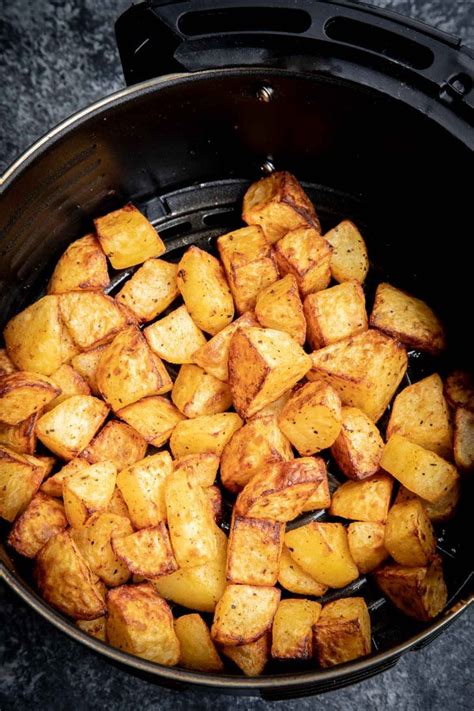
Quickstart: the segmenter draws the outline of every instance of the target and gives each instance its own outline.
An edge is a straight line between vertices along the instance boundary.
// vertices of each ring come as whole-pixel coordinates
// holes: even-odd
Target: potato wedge
[[[72,395],[91,395],[91,390],[85,379],[69,364],[64,364],[56,371],[51,376],[51,380],[60,390],[60,394],[53,400],[47,404],[45,409],[48,411]]]
[[[112,341],[115,335],[126,327],[130,320],[126,315],[125,311],[118,306],[114,299],[100,292],[92,291],[76,291],[62,294],[58,297],[61,317],[69,332],[75,345],[81,350],[88,350]]]
[[[323,595],[329,590],[327,586],[317,582],[305,571],[298,564],[292,557],[286,545],[283,546],[280,562],[280,567],[278,577],[278,583],[287,590],[293,593],[318,597]]]
[[[393,559],[402,565],[410,567],[425,567],[435,555],[436,541],[431,522],[423,505],[419,499],[415,498],[393,505],[387,517],[385,529],[385,547]]]
[[[179,294],[176,277],[178,269],[177,265],[160,259],[148,259],[143,264],[124,285],[116,297],[116,302],[128,308],[139,322],[147,322],[152,320],[167,308]]]
[[[207,453],[193,454],[182,457],[174,462],[174,471],[185,471],[190,481],[194,482],[200,486],[208,488],[214,484],[219,466],[220,461],[218,455],[208,452]]]
[[[279,239],[274,248],[275,259],[281,275],[292,274],[296,279],[302,299],[310,293],[324,289],[329,285],[331,275],[330,270],[331,248],[326,240],[320,235],[319,230],[306,226],[302,226],[287,233]]]
[[[321,667],[326,668],[368,655],[371,651],[371,626],[370,617],[365,600],[360,597],[352,597],[339,599],[324,605],[314,630],[314,638],[316,657]]]
[[[235,304],[238,313],[242,314],[255,308],[258,294],[266,287],[277,281],[279,275],[270,244],[259,226],[250,226],[233,231],[218,238],[217,245],[227,279]]]
[[[102,616],[93,620],[77,620],[76,625],[80,630],[100,641],[106,643],[106,617]]]
[[[464,408],[457,408],[455,416],[454,449],[454,456],[457,467],[464,471],[469,472],[474,469],[474,413]]]
[[[18,453],[29,454],[33,454],[36,447],[36,424],[40,413],[36,413],[21,422],[17,425],[8,425],[0,422],[0,444]]]
[[[291,273],[263,289],[258,295],[255,307],[255,314],[262,327],[285,331],[299,344],[303,345],[306,339],[306,323],[301,300],[299,294],[296,278]]]
[[[88,470],[90,465],[85,459],[79,458],[75,458],[66,464],[56,473],[43,481],[41,488],[42,492],[52,497],[61,498],[63,494],[63,482],[66,477],[77,472],[84,472]]]
[[[5,348],[0,348],[0,378],[11,373],[15,372],[16,368],[15,366],[9,357]]]
[[[62,503],[39,491],[33,498],[24,512],[17,518],[8,538],[8,542],[18,553],[29,558],[35,558],[43,546],[54,536],[65,529],[68,524]]]
[[[140,529],[156,526],[159,522],[166,520],[166,509],[164,489],[165,480],[173,472],[173,465],[171,457],[168,452],[164,451],[145,458],[119,473],[117,477],[117,485],[127,506],[131,520],[135,528]]]
[[[47,473],[42,461],[32,456],[20,454],[0,445],[0,517],[11,522],[26,509],[37,492]]]
[[[349,548],[352,557],[360,573],[369,573],[374,571],[389,555],[384,543],[385,533],[385,525],[377,522],[353,522],[348,527],[347,531]]]
[[[161,520],[156,526],[143,529],[125,536],[114,536],[111,541],[114,553],[126,565],[130,572],[144,577],[148,579],[154,579],[175,572],[178,568],[172,549],[167,529]]]
[[[330,495],[327,467],[325,461],[320,457],[312,457],[314,467],[319,469],[319,475],[320,479],[314,492],[306,500],[303,506],[302,512],[313,511],[319,509],[324,509],[329,508],[331,501],[331,493]]]
[[[267,632],[254,642],[238,646],[220,646],[220,652],[233,661],[236,666],[247,676],[252,677],[258,676],[262,674],[269,658],[270,648],[270,634]]]
[[[221,644],[232,646],[237,646],[253,642],[260,638],[271,627],[280,599],[280,591],[273,587],[260,587],[249,585],[231,585],[227,586],[216,607],[211,632],[212,639]]]
[[[284,532],[284,524],[273,521],[242,517],[237,514],[233,516],[228,545],[227,564],[227,580],[231,583],[236,583],[261,586],[274,586],[277,582],[281,552],[283,544]]]
[[[385,523],[390,505],[393,486],[393,478],[384,473],[379,473],[360,481],[348,481],[339,486],[333,494],[329,512],[336,516],[353,520]]]
[[[155,447],[160,447],[169,439],[175,427],[184,417],[179,411],[167,398],[157,395],[141,399],[117,411],[117,416],[124,420],[139,433],[144,440]]]
[[[353,280],[307,295],[304,301],[304,313],[307,325],[307,336],[310,346],[315,350],[355,335],[368,329],[368,321],[365,304],[365,295],[358,281]]]
[[[443,327],[439,319],[426,303],[387,283],[381,283],[377,287],[373,309],[370,318],[370,325],[396,338],[401,342],[418,350],[427,351],[436,355],[443,351],[446,347],[446,341]]]
[[[305,599],[285,599],[280,601],[273,621],[271,654],[274,659],[311,659],[313,655],[313,626],[317,623],[321,610],[321,604]]]
[[[444,386],[444,393],[450,405],[455,408],[461,407],[474,412],[474,376],[466,371],[456,370],[449,375],[446,380]]]
[[[434,503],[428,501],[419,497],[414,493],[407,489],[401,484],[394,503],[397,504],[409,500],[418,498],[423,505],[430,519],[434,523],[443,523],[449,521],[454,515],[459,501],[461,488],[459,478],[456,482],[441,499]]]
[[[70,474],[63,479],[63,496],[66,516],[71,526],[77,528],[84,525],[90,515],[96,511],[106,511],[115,489],[117,470],[113,462],[105,461],[90,466],[87,470]]]
[[[326,380],[338,393],[344,405],[357,407],[362,410],[375,422],[381,417],[406,372],[407,364],[407,355],[403,346],[393,339],[375,330],[368,330],[348,339],[343,340],[314,352],[311,356],[313,365],[307,376],[309,380],[318,379]]]
[[[209,373],[205,372],[200,366],[193,364],[183,364],[175,381],[171,395],[172,400],[180,412],[188,418],[193,418],[205,415],[212,415],[224,412],[232,405],[232,397],[229,386]]]
[[[110,282],[107,267],[107,260],[98,240],[93,234],[88,234],[69,245],[58,261],[55,268],[48,286],[48,294],[59,294],[81,290],[101,290],[108,286]]]
[[[201,615],[194,613],[181,616],[175,620],[174,626],[176,634],[180,643],[180,664],[185,668],[205,672],[210,672],[223,671],[223,664],[221,659],[211,638],[209,630]]]
[[[339,468],[349,479],[361,480],[374,475],[379,469],[384,443],[378,428],[373,422],[362,410],[352,407],[343,407],[341,412],[342,422],[342,427],[339,435],[332,446],[331,452]]]
[[[109,591],[107,597],[108,614],[106,632],[109,643],[121,650],[166,666],[172,666],[178,663],[180,652],[179,641],[174,631],[173,616],[168,604],[163,600],[149,583],[145,583],[137,585],[124,585]]]
[[[59,395],[61,390],[52,379],[40,374],[23,371],[17,371],[0,379],[0,422],[9,425],[17,425],[41,410]]]
[[[96,378],[97,369],[103,353],[107,349],[108,345],[103,345],[86,352],[79,353],[72,358],[71,364],[74,369],[86,381],[93,395],[100,395]]]
[[[95,437],[85,449],[81,452],[80,457],[85,459],[91,464],[106,461],[112,461],[119,472],[140,460],[146,455],[147,444],[143,437],[136,431],[126,424],[115,420],[110,420]]]
[[[336,523],[320,523],[313,521],[308,524],[287,532],[285,536],[285,543],[292,557],[301,568],[320,584],[335,588],[342,588],[359,577],[359,572],[351,556],[348,544],[346,530],[342,524]]]
[[[150,258],[159,256],[166,251],[165,245],[152,225],[142,213],[133,204],[129,203],[123,207],[94,220],[95,229],[102,248],[109,259],[114,269],[122,269],[139,264]]]
[[[240,417],[235,413],[222,413],[217,415],[202,416],[187,420],[180,421],[174,429],[170,439],[170,448],[174,458],[178,459],[186,455],[210,452],[220,456],[224,448],[235,432],[241,428],[243,423]]]
[[[364,281],[369,268],[369,263],[366,245],[362,236],[355,224],[348,220],[344,220],[331,230],[327,232],[324,236],[332,248],[331,265],[330,263],[332,277],[339,283],[355,280],[362,284]]]
[[[278,171],[250,185],[244,196],[242,218],[248,225],[259,225],[263,230],[268,241],[272,244],[282,237],[290,230],[303,226],[312,226],[319,232],[321,227],[314,207],[295,176],[285,171]]]
[[[152,351],[165,361],[176,364],[193,363],[193,353],[206,343],[205,337],[201,330],[194,323],[185,305],[176,309],[166,316],[146,328],[143,332]]]
[[[81,553],[94,574],[98,576],[108,587],[114,587],[126,583],[130,577],[130,572],[127,566],[115,553],[112,546],[112,539],[130,536],[133,532],[130,519],[108,512],[97,512],[91,515],[83,526],[69,530],[71,535]]]

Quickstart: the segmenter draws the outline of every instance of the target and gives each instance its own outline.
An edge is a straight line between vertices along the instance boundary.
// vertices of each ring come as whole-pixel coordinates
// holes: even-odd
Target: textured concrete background
[[[8,590],[0,586],[0,710],[53,709],[57,711],[92,709],[169,709],[258,710],[269,708],[304,711],[311,709],[387,709],[427,711],[472,709],[474,688],[471,673],[473,661],[474,614],[467,614],[425,650],[405,655],[394,669],[358,685],[318,697],[270,704],[258,699],[203,695],[165,690],[131,676],[69,640],[36,615]],[[25,148],[48,129],[73,112],[97,99],[122,87],[123,82],[113,36],[113,19],[130,4],[129,0],[0,0],[0,172]],[[459,36],[474,47],[474,0],[379,0],[373,4],[397,10]]]

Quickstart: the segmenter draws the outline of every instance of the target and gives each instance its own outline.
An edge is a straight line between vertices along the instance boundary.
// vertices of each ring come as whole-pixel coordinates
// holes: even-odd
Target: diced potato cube
[[[66,528],[67,521],[62,503],[39,491],[33,498],[27,508],[16,521],[8,537],[8,543],[21,555],[34,559],[41,549],[48,541],[52,537]]]
[[[423,505],[430,519],[434,523],[442,523],[448,521],[454,516],[460,496],[460,478],[456,482],[443,497],[434,503],[428,501],[419,497],[414,493],[409,490],[400,484],[395,503],[396,504],[413,499],[419,499]]]
[[[89,464],[85,459],[79,458],[75,458],[63,466],[57,473],[45,480],[41,486],[41,491],[50,496],[60,498],[63,494],[63,482],[66,477],[77,472],[86,472],[89,468]]]
[[[474,378],[472,374],[465,371],[457,370],[448,375],[444,385],[444,392],[449,404],[453,407],[462,407],[471,411],[474,411]]]
[[[165,479],[173,472],[173,465],[171,457],[168,452],[164,451],[145,458],[119,473],[117,479],[117,485],[126,503],[131,520],[135,528],[140,529],[155,526],[161,521],[166,521],[166,508],[164,490]]]
[[[348,220],[344,220],[331,230],[327,232],[324,236],[332,248],[331,265],[331,275],[338,283],[355,280],[362,284],[364,281],[369,268],[369,263],[366,245],[362,236],[355,224]]]
[[[170,363],[180,364],[193,362],[193,353],[206,343],[204,335],[200,329],[194,323],[185,305],[183,305],[145,329],[144,334],[152,351],[161,358]]]
[[[359,596],[350,598],[342,598],[329,603],[324,606],[315,627],[314,638],[317,660],[323,668],[329,667],[368,655],[371,651],[371,624],[369,614],[365,600]]]
[[[223,510],[222,495],[219,487],[215,486],[211,486],[203,488],[203,492],[207,499],[215,522],[218,526],[221,523],[223,514]]]
[[[321,227],[314,207],[295,176],[285,171],[278,171],[250,185],[244,196],[242,218],[248,225],[260,225],[263,230],[268,241],[273,243],[285,235],[288,231],[301,226],[311,225],[319,232]]]
[[[310,345],[315,350],[339,341],[367,330],[368,326],[368,321],[365,304],[365,296],[359,282],[353,280],[342,283],[331,288],[309,294],[304,300],[304,310],[307,326],[307,337]]]
[[[191,418],[206,415],[213,415],[226,411],[232,404],[232,396],[228,385],[210,374],[205,372],[200,366],[192,364],[183,364],[180,369],[172,390],[171,397],[175,405],[186,417]]]
[[[122,269],[139,264],[152,257],[157,257],[164,253],[166,249],[164,244],[156,231],[144,215],[134,206],[134,205],[130,203],[119,209],[94,220],[97,236],[103,249],[110,261],[114,269]]]
[[[319,617],[321,610],[321,605],[316,602],[304,599],[285,599],[280,601],[278,608],[273,621],[271,654],[273,658],[282,659],[311,659],[313,655],[313,628]]]
[[[113,514],[126,518],[131,521],[130,513],[126,503],[120,490],[116,485],[114,492],[107,508],[107,512]]]
[[[101,462],[90,466],[86,471],[69,474],[63,481],[63,495],[66,515],[70,525],[77,528],[84,525],[86,521],[93,512],[106,510],[111,499],[115,488],[117,472],[115,465],[111,462]]]
[[[350,338],[338,342],[316,351],[311,356],[313,365],[311,371],[307,374],[308,379],[324,379],[334,388],[339,395],[343,404],[360,408],[375,422],[381,417],[406,372],[407,364],[407,355],[403,346],[393,339],[375,330],[368,330]]]
[[[41,410],[59,395],[61,391],[51,379],[43,375],[24,371],[18,371],[0,378],[0,422],[10,425],[17,425]]]
[[[299,344],[303,345],[306,339],[306,323],[301,300],[299,294],[296,278],[292,274],[288,274],[281,279],[268,286],[258,294],[255,309],[255,313],[259,322],[263,327],[285,331]]]
[[[0,348],[0,377],[11,374],[17,369],[9,357],[5,348]]]
[[[165,524],[161,521],[156,526],[142,529],[129,535],[112,538],[112,547],[115,554],[126,565],[130,572],[151,579],[160,577],[175,572],[178,568],[171,546],[168,533]]]
[[[178,269],[177,265],[160,259],[148,259],[126,282],[115,298],[118,303],[126,306],[139,322],[147,322],[152,320],[167,308],[179,294],[176,277]]]
[[[218,238],[217,243],[220,256],[230,288],[238,313],[242,314],[250,310],[254,309],[258,295],[264,288],[277,281],[279,275],[270,244],[259,226],[249,226],[229,233]]]
[[[252,585],[274,586],[277,581],[284,534],[284,524],[273,521],[242,517],[237,514],[233,517],[228,546],[227,569],[227,580],[231,583],[238,583]]]
[[[319,234],[319,230],[306,226],[302,226],[285,234],[275,245],[275,259],[281,274],[291,274],[295,277],[302,297],[306,297],[310,293],[324,289],[329,285],[331,275],[330,270],[331,248],[326,240]]]
[[[58,261],[48,286],[48,294],[60,294],[72,291],[83,290],[101,290],[108,286],[110,281],[108,273],[106,257],[96,237],[91,233],[70,244]]]
[[[106,511],[95,513],[86,521],[85,525],[70,531],[72,537],[93,573],[99,577],[108,587],[114,587],[126,583],[130,577],[130,572],[127,566],[117,556],[113,549],[112,540],[128,536],[134,532],[129,519]]]
[[[332,387],[323,381],[306,383],[295,390],[278,417],[278,424],[283,433],[302,456],[314,454],[331,446],[335,441],[341,429],[341,403],[339,397]]]
[[[378,473],[364,480],[343,482],[333,494],[331,503],[330,512],[333,515],[353,520],[385,523],[389,509],[393,486],[393,478],[384,473]]]
[[[308,524],[287,532],[285,536],[285,544],[297,564],[315,580],[323,585],[335,588],[342,588],[359,577],[359,572],[351,556],[348,544],[346,530],[341,523],[320,523],[313,521]]]
[[[215,646],[211,638],[209,630],[205,622],[199,614],[196,613],[184,615],[175,620],[175,631],[180,643],[180,664],[185,668],[204,672],[223,671],[223,664],[218,654]]]
[[[143,437],[131,427],[124,423],[116,420],[110,420],[81,453],[80,457],[84,458],[91,464],[106,461],[112,461],[116,466],[118,472],[130,466],[144,457],[147,449],[147,444]]]
[[[284,545],[282,551],[280,562],[280,567],[278,577],[278,583],[287,590],[293,593],[304,595],[309,595],[319,597],[325,594],[328,588],[327,586],[320,583],[315,580],[293,559],[287,547]]]
[[[373,422],[362,410],[352,407],[342,407],[342,427],[339,435],[331,448],[331,452],[339,468],[349,478],[357,480],[365,479],[375,474],[379,469],[384,443],[378,428]]]
[[[234,433],[242,427],[243,423],[240,417],[235,413],[222,413],[220,414],[197,417],[193,419],[180,421],[175,427],[170,439],[170,447],[174,458],[178,459],[186,455],[209,452],[220,455]]]
[[[410,295],[386,283],[381,283],[377,288],[372,312],[370,318],[370,325],[389,334],[408,346],[437,355],[446,348],[444,329],[440,321],[429,306],[425,302]]]
[[[112,297],[106,295],[101,292],[85,291],[77,291],[59,295],[60,314],[76,346],[82,350],[88,350],[111,341],[118,332],[124,329],[129,321],[124,310],[119,307]]]
[[[149,583],[145,583],[138,585],[125,585],[109,591],[107,597],[108,614],[106,631],[108,640],[111,645],[136,656],[167,666],[172,666],[178,663],[180,652],[179,641],[175,633],[173,623],[173,616],[168,604],[163,600]]]
[[[377,522],[354,522],[349,525],[347,530],[349,547],[351,555],[357,567],[361,573],[369,573],[376,569],[389,555],[384,545],[385,531],[385,525]]]
[[[270,647],[270,634],[267,632],[254,642],[248,644],[237,646],[221,646],[219,651],[233,661],[236,665],[246,676],[253,677],[258,676],[263,673],[265,667],[269,657]]]
[[[456,464],[460,469],[468,472],[474,470],[474,413],[464,408],[457,408],[455,416],[454,451],[454,456]]]
[[[33,454],[36,447],[36,423],[40,414],[37,413],[24,420],[17,425],[7,425],[0,422],[0,444],[18,453]]]
[[[91,390],[85,379],[69,364],[64,364],[56,371],[51,375],[51,379],[56,386],[61,390],[60,394],[53,400],[46,405],[46,410],[52,409],[72,395],[91,395]]]
[[[271,627],[280,599],[280,592],[277,588],[271,587],[244,585],[231,585],[227,586],[222,597],[216,607],[211,633],[212,638],[218,643],[231,646],[237,646],[253,642],[260,638]]]
[[[3,446],[0,446],[0,517],[11,522],[26,509],[30,502],[37,492],[47,472],[42,461],[32,456],[19,454]]]
[[[179,411],[166,397],[158,396],[146,397],[125,407],[118,410],[117,415],[124,420],[142,436],[146,442],[156,447],[162,446],[170,437],[175,427],[184,417]]]
[[[72,358],[71,364],[75,371],[77,371],[90,387],[91,392],[95,395],[100,395],[96,379],[97,369],[103,353],[108,348],[107,344],[82,353],[79,353]]]
[[[288,401],[293,391],[289,390],[286,392],[276,400],[271,403],[260,410],[250,419],[253,420],[270,416],[274,417],[278,417],[281,411]]]
[[[313,466],[319,469],[320,480],[314,492],[306,500],[303,506],[302,512],[312,511],[319,509],[324,509],[329,508],[331,501],[331,496],[329,488],[329,485],[326,462],[320,457],[312,457],[313,462]]]
[[[174,462],[174,471],[185,471],[189,479],[200,486],[205,487],[212,487],[215,481],[220,461],[219,456],[213,453],[208,452],[206,453],[192,454],[180,458]]]
[[[106,617],[102,616],[93,620],[77,620],[76,625],[80,630],[100,641],[106,642]]]
[[[421,567],[427,565],[435,554],[436,542],[432,526],[426,510],[419,499],[415,498],[395,505],[391,508],[387,518],[385,530],[385,547],[394,560],[402,565],[412,567]]]

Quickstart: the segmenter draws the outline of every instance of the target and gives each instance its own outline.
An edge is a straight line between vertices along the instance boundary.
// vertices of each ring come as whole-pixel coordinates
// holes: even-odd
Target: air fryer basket
[[[168,246],[169,258],[175,261],[190,242],[211,249],[215,237],[240,224],[239,210],[245,187],[263,171],[287,168],[301,180],[313,201],[326,230],[343,218],[354,219],[366,237],[372,265],[367,291],[369,306],[374,284],[385,279],[426,299],[438,310],[448,329],[449,353],[437,366],[444,373],[452,366],[470,365],[472,356],[466,311],[470,303],[469,186],[465,178],[471,166],[471,87],[466,78],[470,59],[459,50],[454,40],[387,16],[349,7],[349,3],[311,3],[307,30],[301,15],[289,26],[289,15],[273,21],[276,27],[262,42],[262,33],[246,29],[222,34],[222,17],[235,24],[241,2],[231,2],[233,17],[221,14],[213,24],[205,13],[212,3],[146,3],[131,9],[117,24],[117,37],[127,79],[145,79],[158,71],[191,68],[196,72],[148,80],[103,100],[66,121],[35,144],[0,180],[0,288],[1,324],[42,292],[53,265],[67,244],[89,229],[91,218],[132,200],[154,223]],[[260,679],[247,679],[236,674],[206,675],[162,667],[123,653],[86,636],[39,598],[30,585],[30,566],[1,546],[0,571],[5,580],[36,610],[69,635],[116,662],[167,685],[208,687],[226,693],[260,693],[269,698],[286,698],[333,689],[370,676],[394,664],[402,652],[424,646],[465,609],[472,598],[470,542],[472,527],[466,484],[458,517],[439,532],[438,547],[443,557],[450,599],[441,619],[425,625],[404,617],[382,598],[369,579],[353,585],[369,602],[373,627],[374,655],[327,671],[296,664],[282,672],[273,664]],[[322,34],[331,16],[349,19],[391,33],[402,41],[396,58],[326,37],[298,55],[303,33]],[[413,68],[413,43],[429,49],[436,67],[449,65],[451,73],[437,83],[433,67]],[[411,353],[409,375],[418,379],[434,367],[429,358]],[[137,50],[150,27],[149,42],[167,50],[158,57],[149,49],[146,62]],[[254,65],[257,48],[261,66],[222,68],[221,64],[244,64],[249,55]],[[463,91],[449,90],[449,77],[461,75]],[[214,37],[200,38],[203,26],[216,28]],[[115,274],[114,284],[118,284],[127,274]],[[150,11],[157,18],[155,27],[150,21]],[[284,9],[286,3],[271,3]]]

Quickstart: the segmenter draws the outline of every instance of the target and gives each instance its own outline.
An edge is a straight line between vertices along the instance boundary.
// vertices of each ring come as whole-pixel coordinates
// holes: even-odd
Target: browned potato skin
[[[102,290],[110,283],[107,267],[107,260],[97,239],[93,234],[88,234],[69,245],[57,263],[48,287],[48,294],[59,294],[79,290]]]
[[[3,445],[16,452],[22,454],[34,454],[36,446],[36,423],[40,413],[36,413],[23,421],[17,425],[7,425],[0,422],[0,445]]]
[[[186,668],[204,672],[210,672],[223,671],[223,664],[212,641],[208,627],[200,615],[196,613],[192,614],[183,615],[176,619],[174,625],[175,631],[180,643],[180,664]]]
[[[222,495],[220,489],[216,486],[210,486],[202,489],[207,499],[211,509],[213,517],[217,525],[221,523],[223,515],[223,508]]]
[[[307,326],[307,337],[310,345],[315,350],[330,344],[364,331],[368,329],[368,321],[365,304],[365,295],[358,281],[351,280],[327,289],[306,295],[304,302],[304,310]]]
[[[274,586],[277,582],[280,559],[284,536],[284,524],[268,520],[242,517],[234,514],[231,527],[228,546],[226,575],[229,582],[252,585]]]
[[[331,264],[331,275],[337,282],[342,283],[351,280],[355,280],[363,284],[369,268],[369,263],[366,245],[363,238],[355,224],[348,220],[344,220],[331,230],[324,235],[332,249]]]
[[[17,371],[5,376],[0,379],[0,422],[10,425],[17,425],[41,410],[61,393],[61,389],[49,378],[40,374],[23,371]]]
[[[264,327],[285,331],[299,344],[303,345],[306,339],[306,323],[301,300],[299,294],[296,278],[291,274],[287,274],[283,278],[268,286],[258,294],[255,309],[255,313],[260,324]]]
[[[103,428],[80,454],[80,457],[84,458],[91,464],[106,461],[112,461],[116,466],[118,472],[130,466],[144,457],[147,449],[147,443],[139,433],[127,424],[116,420],[110,420]]]
[[[360,409],[349,407],[343,407],[341,412],[342,426],[338,437],[332,446],[331,452],[338,466],[347,477],[356,480],[366,479],[378,472],[384,445],[383,440],[378,429],[371,419]]]
[[[76,625],[80,630],[100,641],[106,643],[106,617],[102,616],[93,620],[77,620]]]
[[[368,655],[371,650],[371,627],[369,613],[364,599],[360,597],[344,598],[329,603],[324,606],[314,629],[314,638],[317,659],[320,665],[325,668],[353,660]]]
[[[402,565],[413,567],[425,567],[435,555],[436,541],[431,523],[424,507],[420,500],[416,498],[396,504],[390,509],[387,519],[385,530],[385,547],[394,560]]]
[[[111,542],[114,553],[127,566],[131,573],[150,579],[158,578],[175,572],[178,568],[172,549],[166,525],[161,521],[156,526],[143,529],[125,536],[113,537]]]
[[[324,289],[328,286],[331,278],[330,267],[331,249],[327,241],[313,227],[303,226],[289,232],[280,239],[274,247],[275,259],[281,274],[291,274],[295,277],[302,297],[306,296],[310,293]]]
[[[410,567],[402,566],[396,563],[390,564],[374,572],[374,579],[382,591],[398,609],[407,615],[421,621],[429,621],[438,615],[443,609],[447,602],[447,590],[443,575],[442,562],[440,556],[435,556],[428,567]]]
[[[247,676],[252,677],[258,676],[262,674],[269,658],[270,648],[270,634],[267,632],[253,643],[237,646],[220,646],[220,651],[226,656],[233,661],[236,666]]]
[[[450,405],[455,408],[460,407],[464,408],[470,411],[474,411],[474,376],[466,371],[456,370],[451,373],[447,378],[444,385],[444,393]]]
[[[315,490],[306,500],[303,506],[302,512],[312,511],[319,509],[324,509],[329,508],[331,501],[331,496],[329,486],[327,468],[325,461],[320,457],[312,457],[314,467],[318,467],[319,471],[320,481]]]
[[[44,478],[48,472],[48,468],[45,463],[38,458],[28,455],[20,454],[0,445],[0,516],[6,520],[11,522],[26,509],[33,497],[37,492]]]
[[[179,294],[176,278],[178,266],[160,259],[148,259],[126,282],[116,297],[117,303],[127,307],[139,322],[147,322],[152,320],[169,306]]]
[[[460,469],[466,472],[472,472],[474,469],[474,413],[465,408],[460,408],[456,409],[455,420],[454,449],[454,456],[456,464]]]
[[[16,368],[15,366],[9,357],[5,348],[0,348],[0,378],[11,373],[15,372]]]
[[[333,493],[330,511],[332,515],[353,520],[377,522],[384,523],[387,519],[393,487],[393,478],[382,472],[361,481],[346,481]]]
[[[271,627],[280,599],[280,591],[273,587],[263,586],[237,585],[229,584],[216,607],[213,624],[211,630],[211,635],[214,641],[224,645],[237,646],[254,642],[258,639]]]
[[[273,621],[271,654],[274,659],[310,659],[313,655],[313,627],[317,622],[322,606],[316,602],[304,599],[285,599],[280,601],[278,608]]]
[[[353,522],[348,527],[347,531],[349,548],[353,559],[360,573],[369,573],[376,569],[389,555],[384,545],[385,535],[385,525],[377,522]]]
[[[29,558],[35,558],[41,549],[48,541],[52,537],[66,528],[67,522],[63,506],[61,502],[39,491],[33,498],[25,511],[17,518],[8,538],[8,542],[18,553]]]

